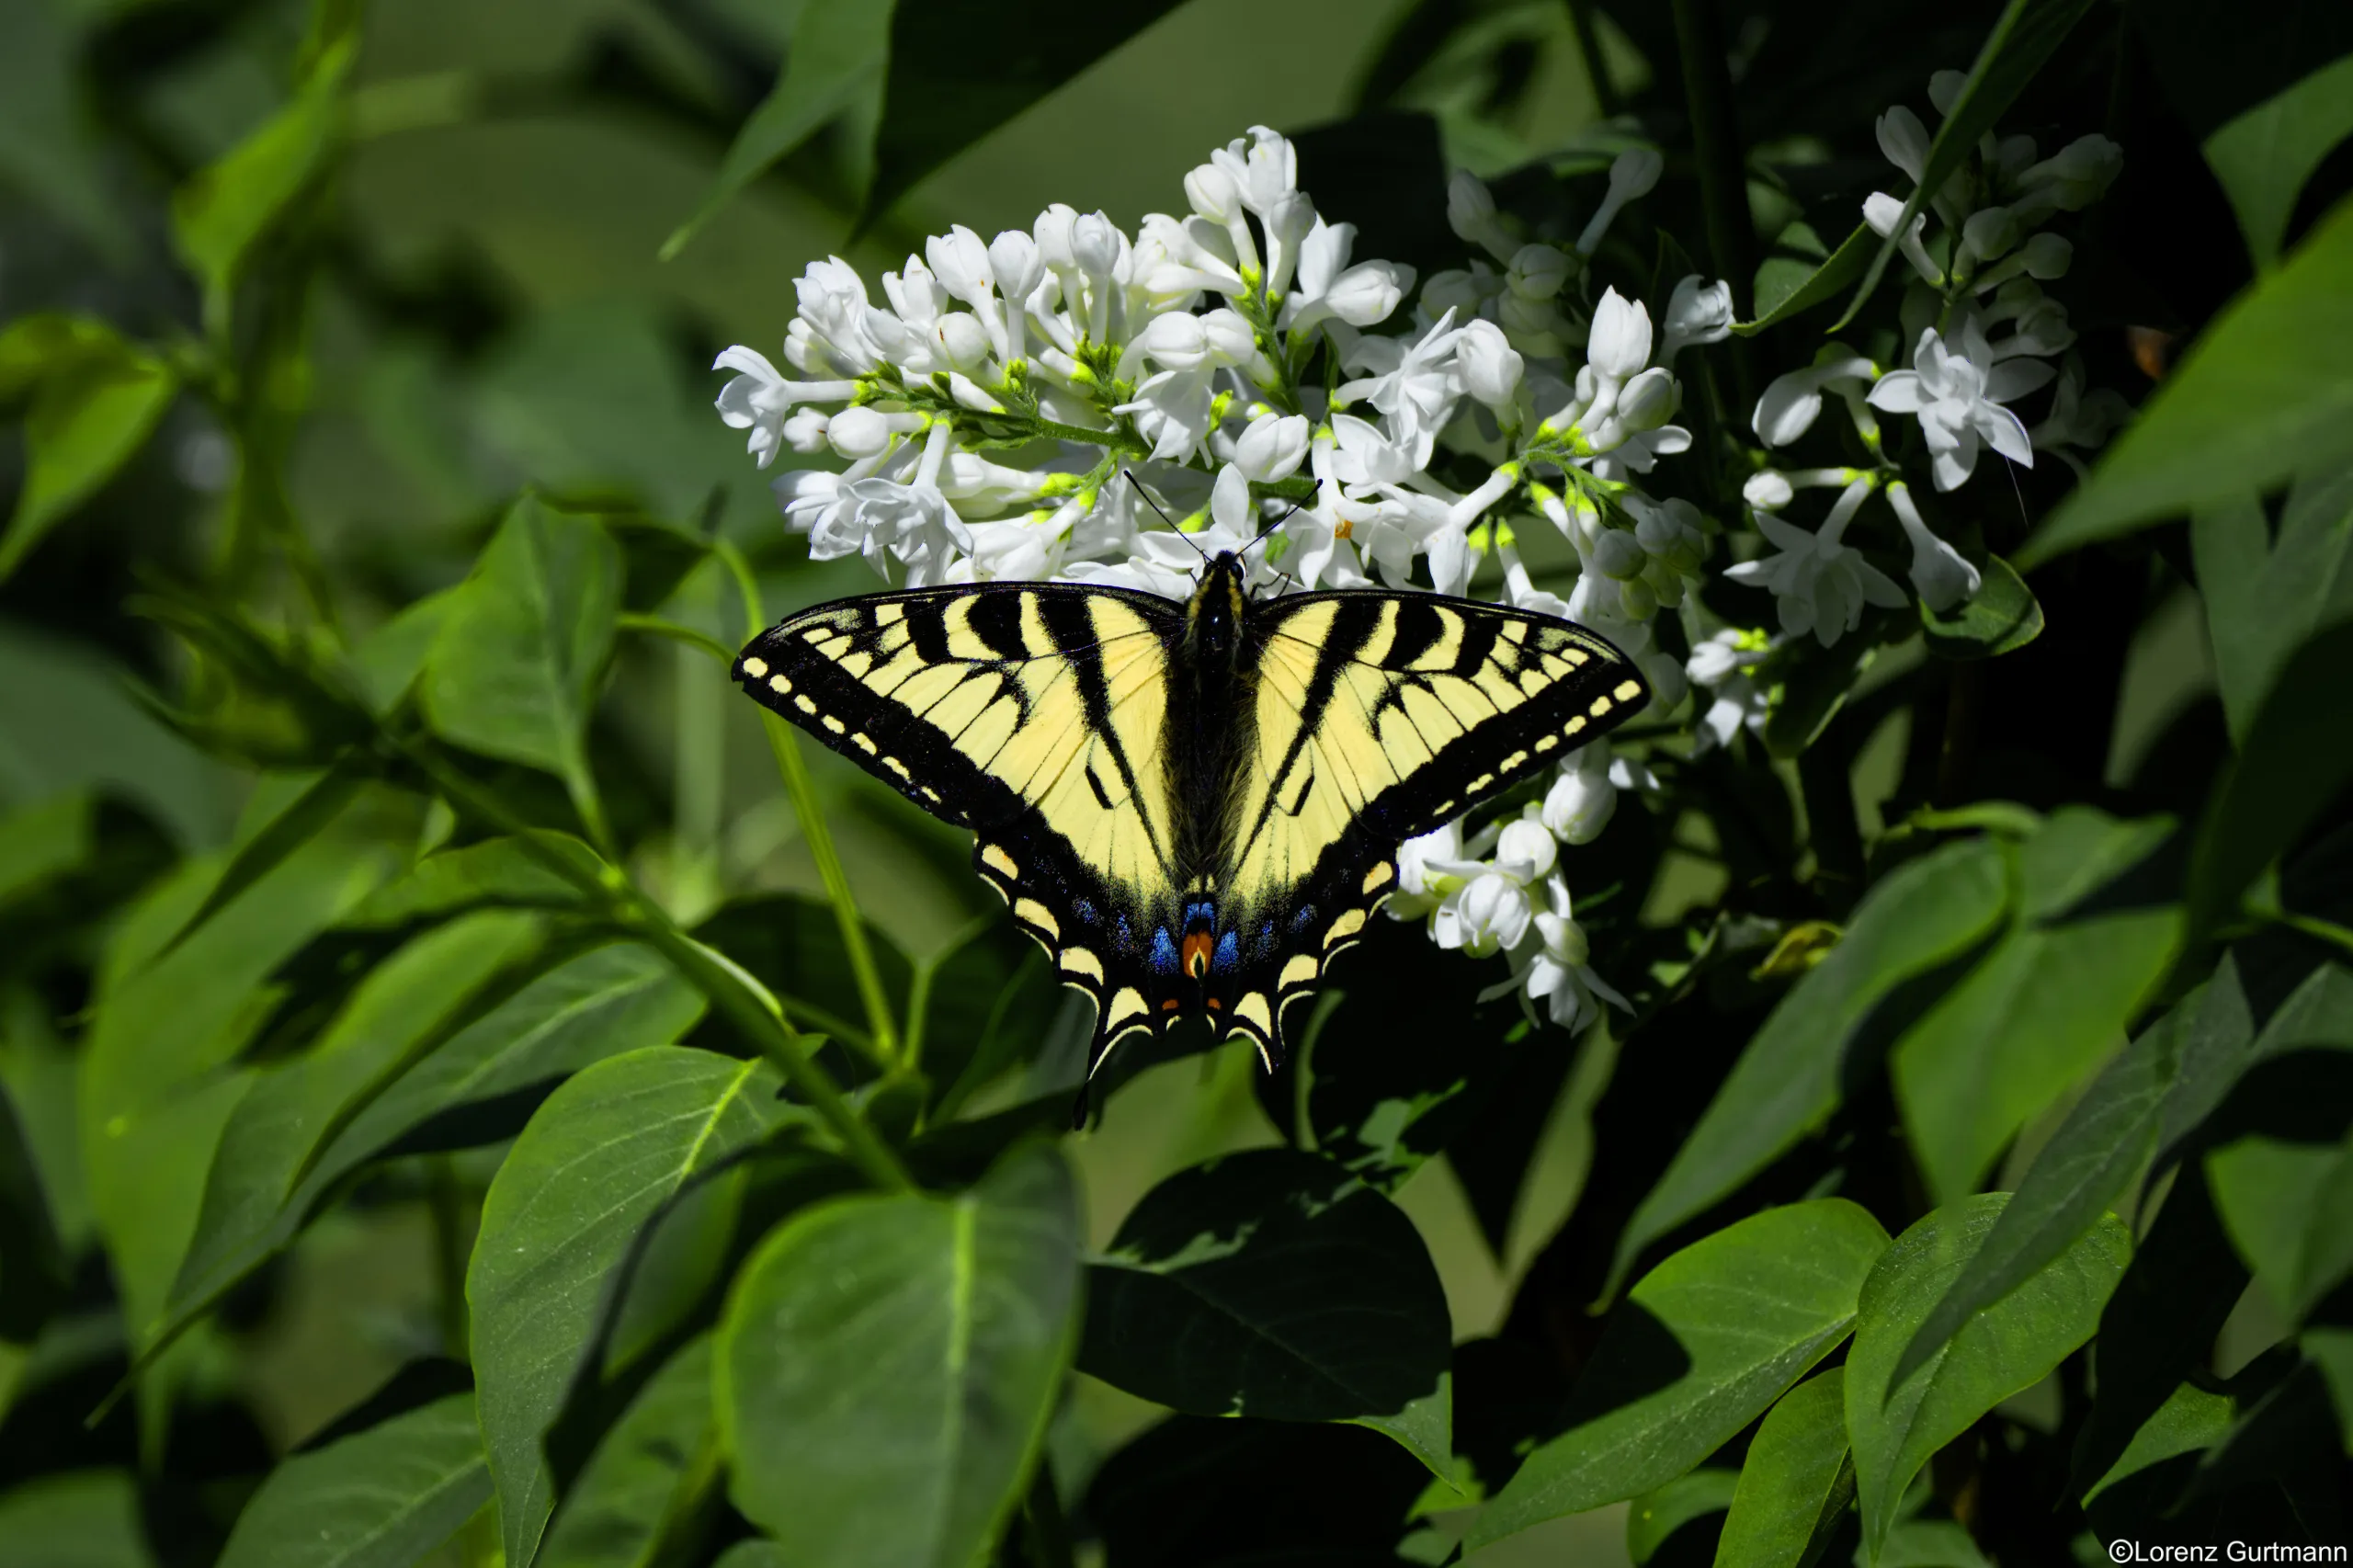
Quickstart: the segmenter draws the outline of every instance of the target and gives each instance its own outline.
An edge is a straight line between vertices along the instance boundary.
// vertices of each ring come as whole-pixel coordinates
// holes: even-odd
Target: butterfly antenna
[[[1123,469],[1121,472],[1132,490],[1168,527],[1175,534],[1207,562],[1208,553],[1176,523],[1133,476],[1132,472]]]
[[[1300,510],[1306,503],[1302,501],[1294,503],[1288,510],[1265,525],[1248,544],[1244,547],[1244,552],[1267,540],[1274,531]],[[1316,490],[1320,490],[1321,480],[1313,482]]]

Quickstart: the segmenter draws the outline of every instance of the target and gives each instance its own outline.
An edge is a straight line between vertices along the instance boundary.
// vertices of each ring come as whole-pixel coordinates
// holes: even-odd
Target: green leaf
[[[0,908],[32,894],[87,864],[96,847],[96,798],[86,789],[62,792],[0,818]]]
[[[1961,167],[2090,8],[2092,0],[2009,0],[1987,38],[1930,145],[1920,180],[1888,237],[1881,239],[1861,282],[1843,316],[1829,329],[1834,334],[1852,321],[1878,286],[1896,248],[1896,237],[1908,233],[1916,216]]]
[[[165,945],[162,953],[168,953],[212,916],[340,816],[366,781],[365,765],[343,761],[311,780],[260,829],[244,836],[195,912]]]
[[[1887,876],[1859,904],[1839,943],[1790,991],[1748,1045],[1667,1169],[1628,1222],[1614,1256],[1608,1290],[1613,1290],[1643,1248],[1729,1195],[1824,1123],[1841,1101],[1841,1073],[1867,1021],[1900,985],[1964,955],[1996,926],[2008,901],[2004,849],[1994,841],[1976,839],[1946,846]]]
[[[453,1535],[491,1496],[491,1486],[472,1397],[462,1393],[446,1397],[315,1449],[295,1454],[272,1471],[241,1513],[221,1558],[220,1568],[406,1568]]]
[[[2353,748],[2342,741],[2353,729],[2353,686],[2343,676],[2353,664],[2353,622],[2325,630],[2306,642],[2289,659],[2210,800],[2192,854],[2188,883],[2188,941],[2195,946],[2235,914],[2247,887],[2274,858],[2293,845],[2353,776]]]
[[[1821,1558],[1836,1528],[1853,1502],[1854,1474],[1846,1432],[1844,1368],[1834,1368],[1792,1388],[1769,1410],[1748,1449],[1715,1557],[1719,1568],[1808,1568]]]
[[[2131,1266],[2102,1312],[2097,1351],[2097,1393],[2071,1460],[2071,1489],[2080,1489],[2105,1472],[2124,1451],[2134,1434],[2181,1383],[2210,1372],[2217,1335],[2246,1291],[2251,1278],[2232,1246],[2213,1209],[2203,1163],[2190,1160],[2177,1170],[2153,1222],[2140,1238]]]
[[[1079,1364],[1087,1373],[1145,1399],[1192,1414],[1310,1421],[1397,1415],[1438,1390],[1449,1363],[1449,1326],[1442,1286],[1415,1226],[1388,1200],[1329,1162],[1282,1148],[1244,1152],[1172,1175],[1140,1200],[1089,1272],[1089,1306]]]
[[[1968,1269],[1931,1311],[1898,1360],[1893,1377],[1901,1382],[1978,1312],[1998,1301],[2063,1253],[2119,1203],[2146,1170],[2166,1129],[2204,1096],[2182,1125],[2192,1123],[2219,1096],[2214,1069],[2234,1074],[2255,1031],[2232,960],[2226,957],[2214,978],[2142,1032],[2099,1075],[2038,1154]]]
[[[2270,99],[2245,111],[2207,136],[2201,150],[2233,207],[2251,256],[2259,270],[2276,266],[2297,198],[2324,158],[2353,131],[2353,54],[2324,65]]]
[[[640,1228],[695,1174],[760,1141],[794,1112],[779,1102],[776,1073],[765,1065],[675,1047],[655,1047],[608,1059],[570,1078],[534,1115],[489,1187],[466,1284],[482,1423],[499,1499],[503,1536],[509,1562],[529,1563],[547,1521],[554,1489],[540,1443],[563,1404],[596,1329],[607,1293]]]
[[[440,627],[425,674],[424,702],[436,730],[452,742],[485,755],[540,767],[563,779],[593,829],[598,824],[585,746],[586,724],[614,635],[621,578],[619,550],[594,517],[556,511],[528,495],[511,508]]]
[[[1506,1039],[1513,1015],[1502,1007],[1481,1015],[1479,993],[1493,977],[1469,965],[1443,967],[1434,974],[1413,949],[1427,938],[1415,926],[1396,922],[1368,934],[1364,951],[1343,971],[1327,1010],[1302,1008],[1293,1017],[1306,1025],[1296,1068],[1305,1085],[1303,1108],[1313,1148],[1382,1192],[1393,1193],[1432,1157],[1465,1133],[1513,1068],[1518,1052],[1552,1050],[1556,1045],[1540,1035],[1518,1042]],[[1433,1050],[1432,1040],[1449,1039],[1449,1049]]]
[[[122,1298],[124,1320],[133,1352],[144,1348],[163,1324],[167,1296],[198,1218],[205,1177],[219,1135],[244,1088],[242,1077],[229,1070],[277,999],[264,983],[282,963],[381,879],[394,852],[358,826],[354,820],[312,839],[171,953],[152,964],[146,960],[199,903],[217,867],[194,867],[141,908],[117,935],[108,953],[83,1067],[80,1124],[93,1203]],[[159,1395],[148,1395],[147,1411],[160,1415]]]
[[[2319,1369],[2326,1384],[2336,1413],[2339,1437],[2348,1457],[2353,1457],[2353,1330],[2336,1327],[2309,1327],[2299,1338],[2300,1348]]]
[[[736,1506],[757,1526],[790,1541],[796,1564],[966,1564],[984,1555],[1020,1496],[1069,1362],[1079,1313],[1079,1217],[1068,1167],[1050,1146],[1033,1146],[1011,1155],[977,1186],[949,1199],[914,1194],[847,1198],[804,1210],[773,1232],[739,1275],[718,1335],[717,1402]]]
[[[178,392],[178,378],[166,362],[129,343],[102,324],[48,317],[13,324],[0,348],[0,381],[32,377],[31,403],[25,421],[26,473],[11,518],[0,539],[0,582],[5,582],[46,535],[111,478],[142,446]]]
[[[2123,1033],[2165,970],[2179,937],[2180,914],[2171,903],[2068,918],[2071,907],[2142,864],[2172,829],[2165,821],[2120,822],[2087,808],[2071,807],[2055,813],[2019,850],[2021,901],[2014,924],[1997,946],[1897,1040],[1891,1061],[1896,1095],[1912,1146],[1935,1202],[1949,1203],[1972,1190],[2019,1128],[2092,1068]]]
[[[774,165],[827,125],[863,106],[868,119],[880,111],[891,53],[893,13],[904,0],[806,0],[801,10],[777,85],[740,128],[699,207],[663,243],[661,258],[673,259],[710,219]],[[953,35],[969,48],[974,29],[958,26]]]
[[[1980,592],[1949,612],[1934,612],[1923,601],[1920,611],[1927,647],[1938,657],[1960,661],[1995,657],[2017,651],[2039,638],[2044,627],[2043,612],[2034,595],[2006,561],[1989,553],[1982,562]]]
[[[699,1336],[671,1357],[607,1431],[559,1508],[536,1561],[536,1568],[644,1568],[659,1560],[654,1550],[694,1512],[701,1489],[717,1480],[718,1459],[712,1394],[713,1344],[708,1335]]]
[[[2333,1145],[2253,1135],[2234,1141],[2208,1153],[2205,1163],[2215,1202],[2234,1245],[2289,1322],[2300,1322],[2353,1270],[2353,1129]],[[2353,1051],[2353,1039],[2342,1045]]]
[[[135,804],[187,852],[210,847],[228,838],[244,790],[225,770],[159,723],[128,694],[125,667],[97,653],[88,642],[68,642],[8,624],[0,626],[0,792],[13,807],[92,786]]]
[[[246,1277],[295,1237],[350,1175],[429,1126],[442,1130],[436,1146],[495,1141],[512,1131],[513,1122],[493,1123],[470,1135],[450,1119],[545,1085],[623,1051],[673,1043],[702,1016],[703,997],[653,949],[622,942],[564,957],[445,1038],[388,1083],[371,1080],[363,1094],[339,1107],[331,1127],[290,1128],[258,1118],[259,1088],[237,1106],[204,1187],[204,1200],[181,1271],[167,1334],[177,1332],[222,1290]],[[290,1168],[269,1142],[250,1149],[239,1133],[250,1125],[266,1140],[301,1134],[307,1150]]]
[[[1627,1517],[1626,1540],[1628,1554],[1635,1565],[1645,1564],[1672,1538],[1687,1525],[1729,1508],[1740,1477],[1735,1471],[1699,1468],[1631,1501]]]
[[[49,1474],[23,1483],[0,1496],[0,1568],[151,1568],[155,1560],[140,1528],[141,1510],[137,1488],[130,1475],[114,1470],[89,1470]]]
[[[358,40],[355,25],[332,40],[312,63],[292,99],[215,163],[192,176],[173,194],[172,213],[176,248],[203,286],[205,324],[215,338],[226,339],[233,293],[244,267],[257,246],[315,185],[332,162],[344,131],[343,85],[356,58]]]
[[[349,1123],[352,1108],[379,1093],[416,1059],[452,1032],[470,999],[512,965],[528,961],[542,937],[539,924],[527,915],[486,912],[459,919],[412,940],[369,971],[340,1013],[307,1051],[253,1073],[224,1130],[206,1180],[203,1204],[167,1308],[176,1321],[205,1310],[256,1262],[249,1239],[268,1232],[330,1142]]]
[[[1900,1521],[1892,1527],[1877,1558],[1879,1568],[1993,1568],[1966,1528],[1950,1519],[1913,1519]]]
[[[1566,1431],[1538,1448],[1475,1522],[1466,1544],[1471,1551],[1552,1518],[1641,1494],[1691,1469],[1753,1420],[1844,1339],[1856,1321],[1858,1296],[1889,1243],[1878,1222],[1853,1202],[1827,1198],[1769,1210],[1720,1230],[1667,1258],[1636,1285],[1613,1314],[1570,1399]]]
[[[1791,258],[1771,257],[1760,266],[1755,289],[1756,320],[1733,324],[1733,333],[1752,336],[1829,301],[1864,272],[1881,242],[1867,224],[1859,224],[1822,264],[1809,270]],[[1768,272],[1773,273],[1772,286],[1768,286]]]
[[[2227,1433],[2234,1419],[2235,1406],[2230,1395],[2207,1391],[2185,1381],[2137,1431],[2120,1457],[2083,1495],[2082,1504],[2087,1506],[2103,1493],[2133,1475],[2181,1455],[2211,1449]]]
[[[2258,498],[2249,495],[2200,509],[2192,518],[2192,539],[2198,584],[2222,702],[2234,743],[2244,746],[2262,703],[2291,653],[2315,631],[2353,616],[2353,464],[2302,480],[2291,491],[2280,517],[2276,543]]]
[[[2063,552],[2305,475],[2333,472],[2353,459],[2353,379],[2346,376],[2335,347],[2353,337],[2353,199],[2337,203],[2279,268],[2262,277],[2221,312],[2096,466],[2088,482],[2051,515],[2016,556],[2020,570],[2030,570]]]
[[[348,928],[390,928],[448,917],[483,906],[576,910],[584,902],[576,883],[550,868],[549,858],[601,878],[610,868],[591,847],[573,835],[539,830],[529,835],[489,839],[429,855],[358,904],[339,923]]]
[[[1972,1261],[2008,1200],[2008,1194],[1986,1194],[1937,1210],[1910,1227],[1887,1251],[1863,1287],[1855,1338],[1847,1360],[1846,1412],[1854,1451],[1866,1560],[1876,1560],[1906,1488],[1929,1457],[2001,1401],[2037,1383],[2090,1335],[2131,1256],[2126,1227],[2109,1215],[2039,1274],[1967,1324],[1948,1345],[1903,1382],[1891,1382],[1895,1361],[1931,1308]]]

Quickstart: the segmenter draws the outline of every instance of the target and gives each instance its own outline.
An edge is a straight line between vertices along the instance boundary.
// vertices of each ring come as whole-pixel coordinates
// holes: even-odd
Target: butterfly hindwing
[[[1641,710],[1649,694],[1633,665],[1605,641],[1554,618],[1431,594],[1344,591],[1291,597],[1253,607],[1249,626],[1256,650],[1254,745],[1231,809],[1232,836],[1220,903],[1221,925],[1236,934],[1238,955],[1228,1027],[1274,1051],[1283,1006],[1316,988],[1332,959],[1355,943],[1366,920],[1396,890],[1395,852],[1401,842],[1431,831],[1541,770]]]
[[[1150,595],[1063,584],[1011,584],[916,590],[837,601],[795,615],[755,640],[736,661],[734,676],[749,694],[933,814],[976,833],[973,865],[1052,957],[1061,979],[1092,995],[1097,1006],[1097,1056],[1121,1032],[1162,1024],[1161,983],[1146,963],[1150,935],[1177,897],[1170,858],[1176,830],[1166,784],[1165,722],[1179,608]]]

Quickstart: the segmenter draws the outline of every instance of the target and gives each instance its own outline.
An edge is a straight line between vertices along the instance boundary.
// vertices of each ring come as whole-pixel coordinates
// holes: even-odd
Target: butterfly
[[[1196,1014],[1255,1045],[1270,1069],[1282,1059],[1286,1009],[1310,996],[1398,884],[1398,846],[1451,821],[1605,733],[1643,708],[1649,691],[1631,661],[1605,640],[1561,618],[1428,592],[1347,589],[1254,598],[1237,553],[1208,556],[1188,600],[1075,582],[998,582],[882,593],[826,602],[789,618],[749,642],[732,668],[744,691],[935,816],[975,834],[973,865],[1051,958],[1060,979],[1096,1003],[1089,1076],[1119,1040]]]

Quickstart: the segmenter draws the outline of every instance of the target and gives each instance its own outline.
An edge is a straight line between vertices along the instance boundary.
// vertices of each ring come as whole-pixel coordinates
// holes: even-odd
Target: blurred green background
[[[718,516],[763,566],[771,612],[872,585],[860,562],[794,566],[765,482],[713,413],[712,353],[737,341],[776,355],[805,262],[840,253],[871,278],[952,222],[991,235],[1060,200],[1121,222],[1180,204],[1183,172],[1253,123],[1296,132],[1356,113],[1377,84],[1382,104],[1433,113],[1449,161],[1493,175],[1565,144],[1599,119],[1598,92],[1637,89],[1651,67],[1602,17],[1590,63],[1562,4],[1466,6],[1437,48],[1396,61],[1408,0],[1189,0],[1026,112],[955,154],[856,239],[835,149],[820,138],[727,207],[674,262],[655,259],[664,238],[698,206],[734,129],[770,84],[798,7],[789,0],[403,0],[372,9],[315,321],[309,402],[290,460],[291,498],[335,576],[381,614],[461,576],[502,504],[522,484],[631,497],[662,517]],[[234,143],[280,103],[305,14],[292,0],[152,6],[99,0],[8,0],[0,6],[0,319],[48,309],[92,312],[154,338],[196,316],[163,226],[170,187]],[[91,784],[139,806],[185,851],[226,843],[244,805],[240,782],[147,720],[119,676],[159,677],[165,644],[121,608],[143,574],[177,573],[210,546],[233,459],[195,398],[182,398],[142,455],[0,589],[0,812]],[[272,1451],[304,1438],[436,1339],[433,1235],[416,1184],[389,1180],[315,1227],[263,1290],[209,1331],[209,1379],[248,1403]],[[643,800],[675,801],[682,831],[640,871],[689,912],[729,891],[818,888],[754,719],[697,653],[641,642],[624,656],[599,737]],[[1097,1133],[1074,1143],[1097,1243],[1161,1176],[1217,1151],[1278,1141],[1251,1092],[1255,1062],[1237,1049],[1148,1071],[1117,1092]],[[1492,1254],[1442,1158],[1403,1190],[1444,1278],[1458,1338],[1495,1329],[1514,1278],[1574,1199],[1586,1143],[1584,1115],[1608,1077],[1608,1051],[1587,1051],[1569,1082],[1502,1258]],[[918,958],[995,908],[944,834],[829,757],[814,757],[854,888],[873,920]],[[2132,658],[2110,771],[2121,778],[2165,722],[2211,685],[2197,615],[2187,600],[2151,619]],[[0,1069],[37,1142],[73,1139],[71,1069],[36,1007],[0,1017]],[[1055,1444],[1067,1490],[1154,1409],[1085,1379]],[[1622,1562],[1621,1508],[1525,1535],[1481,1562]],[[690,578],[673,610],[729,639],[717,583]],[[0,440],[0,486],[16,491],[24,463],[15,430]],[[1890,788],[1902,738],[1866,750]],[[87,1236],[87,1201],[58,1193],[57,1212]]]

